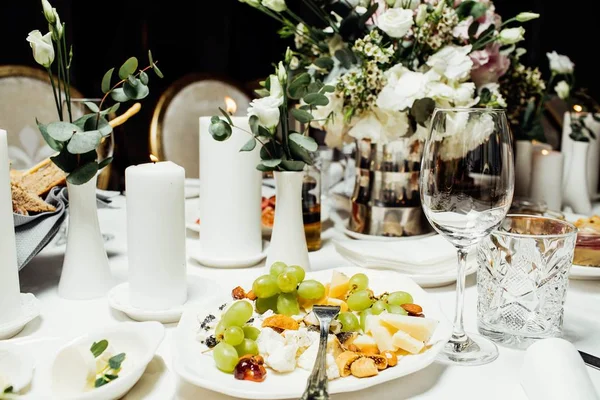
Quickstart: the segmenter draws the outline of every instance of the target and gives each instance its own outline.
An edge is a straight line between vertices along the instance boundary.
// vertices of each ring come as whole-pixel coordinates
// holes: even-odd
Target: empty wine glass
[[[490,362],[497,358],[498,350],[494,343],[479,335],[465,333],[463,325],[463,313],[466,263],[469,250],[495,229],[505,217],[510,207],[514,190],[514,173],[511,137],[504,111],[497,109],[464,109],[436,109],[433,114],[430,136],[425,147],[421,169],[420,191],[425,214],[435,230],[456,247],[458,255],[458,270],[454,330],[451,338],[440,356],[442,361],[464,365],[478,365]]]

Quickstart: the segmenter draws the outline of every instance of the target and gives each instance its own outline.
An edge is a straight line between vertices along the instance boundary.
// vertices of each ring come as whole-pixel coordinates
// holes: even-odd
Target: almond
[[[401,307],[411,315],[415,316],[421,314],[423,310],[422,307],[416,304],[412,304],[408,303],[407,304],[403,304]]]

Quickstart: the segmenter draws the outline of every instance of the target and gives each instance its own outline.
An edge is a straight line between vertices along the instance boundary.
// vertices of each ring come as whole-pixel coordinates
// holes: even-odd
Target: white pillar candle
[[[549,210],[560,211],[562,208],[562,185],[563,163],[563,156],[560,152],[544,149],[533,153],[532,165],[531,198],[534,200],[541,200],[546,202]]]
[[[7,323],[20,316],[21,312],[20,293],[14,225],[13,218],[11,189],[10,182],[10,162],[8,158],[8,154],[7,135],[6,131],[0,129],[0,325]]]
[[[184,168],[170,162],[157,162],[128,167],[125,172],[126,182],[127,217],[130,301],[132,306],[147,310],[162,310],[183,304],[187,298],[185,233]]]
[[[246,132],[234,127],[231,138],[224,141],[216,141],[209,132],[210,117],[200,117],[200,199],[199,203],[200,231],[200,250],[204,256],[213,259],[245,259],[262,253],[261,218],[261,196],[262,174],[256,168],[260,161],[259,143],[252,152],[239,152],[243,145],[251,139],[248,117],[231,117],[235,126],[245,130]]]

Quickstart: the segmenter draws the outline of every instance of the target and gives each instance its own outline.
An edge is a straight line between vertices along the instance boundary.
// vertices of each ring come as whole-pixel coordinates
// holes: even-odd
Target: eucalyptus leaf
[[[430,98],[425,98],[415,100],[411,109],[410,114],[415,118],[416,122],[423,126],[431,116],[435,107],[435,101]]]
[[[472,16],[474,20],[476,20],[483,16],[486,12],[488,8],[484,3],[477,2],[477,3],[473,5],[470,11],[470,15]]]
[[[308,73],[304,72],[296,76],[290,83],[288,87],[288,93],[291,98],[296,99],[300,98],[306,94],[308,85],[311,83],[311,78]]]
[[[36,119],[36,123],[41,134],[45,141],[51,149],[52,149],[56,151],[61,151],[63,147],[62,143],[59,142],[54,139],[49,135],[47,130],[47,126],[41,123]]]
[[[471,24],[468,28],[468,34],[469,38],[474,39],[476,35],[480,25],[481,24],[477,21],[475,21],[471,23]]]
[[[232,134],[232,130],[231,126],[224,121],[220,120],[216,123],[212,123],[209,128],[209,132],[213,137],[216,141],[223,141],[229,139]]]
[[[322,83],[318,81],[314,81],[309,84],[307,88],[308,93],[318,93],[323,86],[323,84]]]
[[[78,163],[77,156],[70,153],[65,146],[57,155],[49,157],[55,165],[62,170],[67,173],[74,171],[77,167]]]
[[[125,63],[120,67],[119,72],[119,77],[123,80],[127,79],[129,75],[130,75],[134,74],[138,67],[138,61],[136,57],[132,57],[125,61]]]
[[[328,105],[329,101],[325,95],[318,93],[309,93],[303,97],[304,102],[305,102],[310,105],[317,106],[323,106]]]
[[[289,136],[290,143],[295,143],[302,147],[308,151],[313,152],[317,151],[318,145],[316,141],[312,138],[298,133],[291,133]]]
[[[126,102],[130,100],[130,98],[124,93],[124,89],[122,88],[115,88],[111,93],[111,97],[114,101],[121,102]]]
[[[304,110],[294,108],[294,109],[290,110],[294,118],[298,121],[302,123],[309,123],[313,118],[312,114]]]
[[[149,81],[149,77],[147,73],[143,71],[140,71],[139,78],[143,85],[148,85]]]
[[[136,100],[140,100],[146,97],[149,93],[149,88],[141,83],[140,79],[136,79],[136,85],[131,85],[129,81],[125,82],[123,86],[123,90],[126,96],[131,99]]]
[[[280,167],[287,171],[302,171],[304,168],[306,164],[302,161],[292,160],[282,160]]]
[[[107,158],[106,158],[99,163],[98,164],[99,170],[105,167],[110,164],[113,160],[113,157],[109,157]]]
[[[258,170],[264,172],[274,171],[275,168],[271,167],[266,167],[266,166],[262,164],[258,164],[256,168]]]
[[[103,77],[101,85],[102,92],[106,94],[106,93],[110,91],[111,87],[111,81],[114,70],[114,68],[111,68],[111,69],[107,71]]]
[[[261,160],[266,160],[276,158],[281,158],[283,155],[283,150],[281,146],[277,143],[273,141],[269,141],[262,146],[260,150],[260,156]]]
[[[310,152],[303,147],[299,145],[295,142],[290,140],[289,144],[289,148],[291,153],[294,158],[294,159],[298,159],[301,160],[307,164],[312,165],[312,158]]]
[[[281,157],[276,159],[269,159],[261,161],[261,164],[267,167],[272,168],[277,167],[282,161]]]
[[[151,65],[155,64],[154,63],[152,55],[151,50],[148,50],[148,54],[149,64]]]
[[[95,177],[98,170],[98,164],[95,162],[90,162],[79,167],[69,174],[66,179],[70,183],[76,185],[80,185],[85,183]]]
[[[270,138],[274,137],[273,136],[273,134],[268,129],[261,125],[259,125],[258,128],[258,136]]]
[[[82,131],[77,125],[72,124],[68,122],[60,121],[55,121],[47,125],[47,132],[54,140],[62,142],[68,141],[72,137],[74,133]]]
[[[135,86],[134,87],[138,85],[138,81],[134,75],[130,75],[127,77],[127,81],[131,86]]]
[[[212,116],[211,119],[211,123],[214,124],[218,123],[220,120],[221,119],[217,116]]]
[[[349,49],[348,48],[344,48],[336,51],[334,55],[339,60],[343,67],[347,68],[347,69],[351,68],[353,64],[357,61],[356,57],[353,52]]]
[[[152,67],[156,75],[160,78],[164,78],[164,76],[162,72],[155,63],[154,63]]]
[[[468,1],[463,1],[458,7],[456,10],[457,16],[458,14],[459,19],[464,19],[470,15],[472,9],[477,2],[472,0],[466,0]]]
[[[108,341],[106,340],[101,340],[98,342],[94,342],[91,347],[90,350],[94,357],[95,358],[99,357],[107,348],[108,346]]]
[[[251,132],[254,136],[259,135],[259,118],[255,115],[253,115],[249,117],[249,124]]]
[[[330,70],[333,68],[334,64],[333,60],[329,57],[321,57],[316,59],[313,63],[318,67],[323,69]]]
[[[70,153],[75,154],[80,154],[89,152],[96,149],[102,138],[102,135],[99,130],[89,131],[79,132],[73,135],[67,145],[67,149]]]
[[[88,102],[84,102],[84,103],[92,112],[97,113],[100,111],[98,107],[95,103],[87,101]]]
[[[99,130],[103,137],[108,135],[112,132],[112,128],[108,122],[105,117],[101,116],[98,119],[97,115],[93,115],[93,118],[87,119],[84,125],[83,131],[90,131]]]
[[[251,138],[248,142],[246,142],[242,148],[241,147],[240,152],[242,152],[251,151],[255,149],[256,145],[257,142],[255,138]]]
[[[226,119],[229,124],[233,126],[233,123],[231,118],[228,112],[227,112],[220,107],[219,106],[219,110],[223,115]]]
[[[119,108],[120,107],[120,103],[115,103],[114,105],[109,108],[106,109],[101,111],[100,114],[104,116],[105,115],[111,114],[116,112]]]
[[[331,93],[335,91],[335,87],[331,85],[326,85],[321,88],[320,93]]]

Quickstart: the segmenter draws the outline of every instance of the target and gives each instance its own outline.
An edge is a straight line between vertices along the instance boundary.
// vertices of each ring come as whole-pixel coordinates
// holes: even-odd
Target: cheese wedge
[[[379,352],[376,342],[374,338],[368,335],[360,335],[351,343],[358,348],[360,352],[364,353],[373,354],[378,354]]]
[[[340,306],[340,312],[344,312],[348,311],[348,306],[346,302],[342,300],[336,298],[329,297],[326,301],[325,305]]]
[[[433,334],[438,324],[437,320],[426,318],[408,316],[397,314],[382,313],[380,316],[381,323],[391,328],[405,332],[414,338],[425,343],[429,341]]]
[[[378,315],[367,315],[366,319],[365,320],[365,328],[364,332],[368,334],[370,334],[375,327],[381,326],[380,321],[380,316]]]
[[[392,334],[386,327],[380,326],[376,326],[371,329],[371,334],[374,339],[376,343],[380,353],[386,351],[390,351],[395,352],[399,346],[395,346]]]
[[[345,298],[346,295],[349,289],[349,280],[350,278],[346,275],[337,271],[333,271],[330,287],[329,293],[329,297],[337,298],[341,299]]]
[[[393,336],[392,341],[393,345],[399,348],[407,351],[412,354],[416,354],[420,352],[424,347],[424,343],[414,338],[407,333],[399,330]]]

